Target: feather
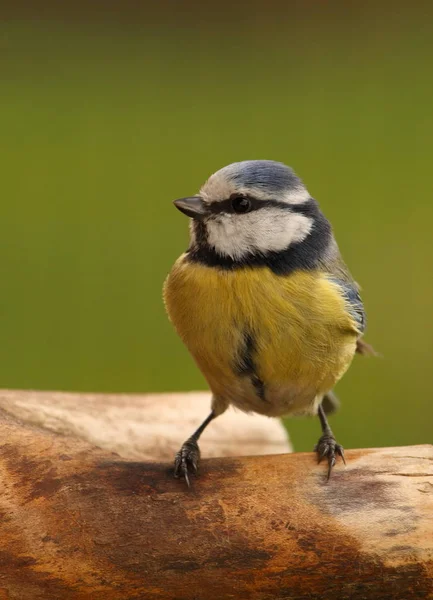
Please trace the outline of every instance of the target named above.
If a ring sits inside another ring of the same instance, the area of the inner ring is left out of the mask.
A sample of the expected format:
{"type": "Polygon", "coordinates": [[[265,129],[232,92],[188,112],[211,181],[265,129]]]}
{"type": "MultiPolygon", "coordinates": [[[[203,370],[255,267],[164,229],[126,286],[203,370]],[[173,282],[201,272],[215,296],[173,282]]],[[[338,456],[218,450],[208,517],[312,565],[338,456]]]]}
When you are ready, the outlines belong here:
{"type": "Polygon", "coordinates": [[[359,289],[356,283],[352,281],[346,281],[332,277],[331,280],[339,286],[346,301],[348,306],[348,309],[351,315],[355,320],[358,326],[360,334],[364,332],[366,327],[366,317],[362,300],[359,293],[359,289]]]}

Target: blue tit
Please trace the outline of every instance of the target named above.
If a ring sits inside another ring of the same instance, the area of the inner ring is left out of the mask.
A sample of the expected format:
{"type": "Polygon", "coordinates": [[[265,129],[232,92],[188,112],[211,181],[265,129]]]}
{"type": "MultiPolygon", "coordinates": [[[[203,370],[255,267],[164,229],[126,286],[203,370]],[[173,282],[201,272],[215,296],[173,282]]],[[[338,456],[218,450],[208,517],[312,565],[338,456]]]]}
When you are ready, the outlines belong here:
{"type": "Polygon", "coordinates": [[[337,405],[332,389],[349,367],[356,351],[367,354],[370,347],[362,340],[365,324],[365,314],[358,288],[342,259],[329,222],[302,182],[289,166],[270,160],[252,160],[230,164],[210,176],[197,195],[174,201],[175,207],[190,218],[190,245],[175,263],[164,284],[164,299],[169,318],[206,379],[212,392],[211,414],[182,446],[175,459],[175,476],[184,476],[189,486],[189,473],[196,472],[200,455],[198,440],[207,425],[231,405],[244,411],[275,417],[291,415],[319,415],[322,434],[315,449],[319,459],[327,459],[329,476],[338,456],[344,461],[343,447],[337,443],[325,416],[337,405]]]}

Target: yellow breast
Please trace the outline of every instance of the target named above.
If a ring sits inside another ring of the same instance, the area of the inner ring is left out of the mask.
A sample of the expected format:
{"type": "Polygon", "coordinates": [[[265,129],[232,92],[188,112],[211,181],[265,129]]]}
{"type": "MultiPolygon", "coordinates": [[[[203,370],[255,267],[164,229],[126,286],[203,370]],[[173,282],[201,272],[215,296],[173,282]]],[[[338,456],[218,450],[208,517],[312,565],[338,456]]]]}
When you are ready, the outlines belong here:
{"type": "Polygon", "coordinates": [[[282,414],[302,410],[301,404],[311,401],[311,396],[322,394],[330,390],[347,369],[354,355],[358,331],[337,285],[319,271],[298,271],[286,276],[277,275],[267,268],[224,270],[189,262],[183,254],[175,264],[164,285],[164,297],[169,317],[203,373],[215,395],[222,397],[246,410],[254,410],[268,414],[282,414]],[[236,367],[244,350],[246,332],[254,341],[253,360],[256,373],[265,386],[267,402],[262,404],[252,397],[250,408],[247,396],[256,394],[252,385],[244,385],[236,367]],[[293,407],[266,406],[275,398],[275,405],[282,389],[300,398],[291,398],[293,407]]]}

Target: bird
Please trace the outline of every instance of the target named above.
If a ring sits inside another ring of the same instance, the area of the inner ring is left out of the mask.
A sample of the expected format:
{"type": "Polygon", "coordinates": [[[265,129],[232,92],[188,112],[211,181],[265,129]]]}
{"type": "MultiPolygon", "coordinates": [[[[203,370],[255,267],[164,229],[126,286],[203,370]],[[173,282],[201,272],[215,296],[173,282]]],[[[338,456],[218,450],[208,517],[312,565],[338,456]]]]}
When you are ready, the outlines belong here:
{"type": "Polygon", "coordinates": [[[363,338],[367,323],[359,286],[352,277],[342,258],[330,223],[292,168],[274,160],[246,160],[223,167],[210,176],[197,194],[174,201],[175,207],[190,219],[188,248],[175,262],[164,283],[163,297],[168,317],[207,381],[212,393],[211,412],[198,428],[184,443],[175,456],[174,475],[185,479],[189,488],[191,474],[196,475],[200,458],[199,438],[209,424],[231,406],[246,412],[276,417],[318,414],[322,433],[315,448],[319,462],[326,458],[328,480],[339,456],[345,464],[344,449],[336,440],[327,418],[339,405],[333,388],[348,369],[356,352],[363,354],[375,353],[363,338]]]}

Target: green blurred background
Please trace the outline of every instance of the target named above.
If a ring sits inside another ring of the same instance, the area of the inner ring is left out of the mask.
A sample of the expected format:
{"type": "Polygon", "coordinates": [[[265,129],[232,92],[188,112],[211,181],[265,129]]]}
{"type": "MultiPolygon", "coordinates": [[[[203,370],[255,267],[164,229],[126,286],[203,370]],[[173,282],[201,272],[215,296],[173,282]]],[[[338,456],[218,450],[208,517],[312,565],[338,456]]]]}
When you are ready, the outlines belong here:
{"type": "MultiPolygon", "coordinates": [[[[426,443],[433,439],[433,175],[433,3],[261,2],[212,4],[174,1],[157,3],[122,2],[8,3],[1,10],[0,41],[0,153],[1,175],[0,244],[0,387],[122,392],[202,389],[206,384],[165,317],[161,296],[162,283],[174,260],[187,246],[187,221],[171,204],[172,199],[194,193],[211,172],[235,160],[262,158],[279,160],[294,166],[333,223],[342,252],[361,286],[369,318],[367,338],[384,356],[379,359],[358,358],[337,389],[344,406],[332,422],[339,440],[347,447],[426,443]]],[[[287,424],[297,450],[310,450],[317,438],[320,425],[311,419],[293,419],[287,424]]],[[[197,423],[208,413],[205,405],[197,423]]]]}

